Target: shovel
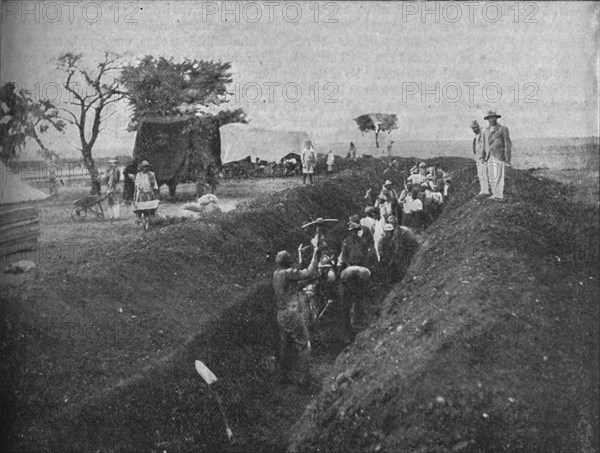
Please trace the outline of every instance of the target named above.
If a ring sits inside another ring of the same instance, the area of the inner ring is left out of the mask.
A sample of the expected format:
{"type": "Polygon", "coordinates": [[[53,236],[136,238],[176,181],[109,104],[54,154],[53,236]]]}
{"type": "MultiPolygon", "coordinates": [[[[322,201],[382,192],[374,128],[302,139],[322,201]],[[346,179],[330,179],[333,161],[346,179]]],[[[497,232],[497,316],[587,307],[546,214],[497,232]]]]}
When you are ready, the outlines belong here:
{"type": "Polygon", "coordinates": [[[225,425],[227,438],[231,442],[233,437],[233,433],[228,423],[227,418],[224,411],[221,396],[217,392],[212,390],[211,385],[212,384],[217,381],[217,378],[211,370],[199,360],[195,360],[195,367],[197,371],[207,384],[209,389],[215,396],[225,425]]]}

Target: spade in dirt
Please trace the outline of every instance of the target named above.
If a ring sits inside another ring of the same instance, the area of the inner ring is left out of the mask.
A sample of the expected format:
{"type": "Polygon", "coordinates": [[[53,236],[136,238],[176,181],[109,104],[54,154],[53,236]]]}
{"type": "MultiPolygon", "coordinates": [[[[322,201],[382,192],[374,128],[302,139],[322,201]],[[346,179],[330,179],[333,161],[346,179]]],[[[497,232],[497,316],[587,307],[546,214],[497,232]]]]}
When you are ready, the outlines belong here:
{"type": "Polygon", "coordinates": [[[212,386],[217,380],[217,378],[214,374],[204,363],[199,360],[195,360],[195,367],[197,371],[203,379],[208,385],[209,390],[214,394],[216,399],[225,425],[227,438],[230,442],[233,437],[233,433],[228,423],[226,415],[223,408],[223,404],[222,399],[218,392],[214,390],[212,386]]]}

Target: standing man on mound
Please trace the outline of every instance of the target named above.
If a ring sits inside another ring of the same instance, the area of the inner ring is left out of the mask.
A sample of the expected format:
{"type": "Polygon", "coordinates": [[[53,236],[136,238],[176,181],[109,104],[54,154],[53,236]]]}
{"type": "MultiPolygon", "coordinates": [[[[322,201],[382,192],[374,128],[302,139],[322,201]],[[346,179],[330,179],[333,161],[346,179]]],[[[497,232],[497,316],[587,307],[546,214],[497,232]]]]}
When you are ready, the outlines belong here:
{"type": "Polygon", "coordinates": [[[497,123],[497,119],[502,116],[491,110],[483,119],[488,121],[489,125],[484,131],[483,144],[483,151],[482,155],[485,162],[487,162],[487,177],[492,194],[491,199],[496,201],[503,200],[505,164],[510,167],[512,146],[508,128],[497,123]]]}
{"type": "Polygon", "coordinates": [[[277,255],[275,261],[277,267],[273,275],[273,285],[274,289],[280,338],[280,351],[279,364],[282,382],[289,382],[292,372],[295,367],[300,377],[295,381],[302,386],[310,385],[310,352],[311,348],[308,330],[302,313],[300,309],[300,299],[298,282],[313,277],[317,269],[317,260],[321,245],[315,240],[317,245],[314,249],[310,265],[305,269],[293,269],[291,255],[286,251],[280,251],[277,255]]]}
{"type": "Polygon", "coordinates": [[[477,197],[480,198],[489,195],[489,185],[487,178],[486,164],[483,159],[483,133],[477,120],[473,120],[471,127],[475,135],[473,142],[473,154],[476,161],[477,175],[480,186],[480,191],[477,197]]]}

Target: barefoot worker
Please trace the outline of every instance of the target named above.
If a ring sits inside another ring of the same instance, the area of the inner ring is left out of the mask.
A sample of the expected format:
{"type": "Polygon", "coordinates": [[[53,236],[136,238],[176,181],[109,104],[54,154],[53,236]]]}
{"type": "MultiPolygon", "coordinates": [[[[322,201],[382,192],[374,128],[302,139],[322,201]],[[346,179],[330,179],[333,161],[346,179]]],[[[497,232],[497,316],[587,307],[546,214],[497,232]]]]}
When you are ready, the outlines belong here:
{"type": "Polygon", "coordinates": [[[483,144],[483,159],[487,162],[486,167],[489,184],[492,194],[491,200],[503,200],[504,182],[505,165],[510,165],[511,159],[512,143],[509,134],[508,128],[497,123],[497,119],[502,117],[494,111],[490,111],[483,119],[488,121],[489,125],[484,131],[483,144]]]}
{"type": "Polygon", "coordinates": [[[309,266],[305,269],[293,269],[291,255],[286,251],[280,251],[275,258],[276,269],[273,275],[273,283],[280,337],[280,351],[279,364],[282,382],[288,381],[294,368],[298,371],[299,377],[296,382],[302,386],[310,384],[310,345],[308,329],[300,309],[300,299],[298,282],[313,277],[317,269],[318,253],[320,249],[318,244],[314,249],[309,266]]]}

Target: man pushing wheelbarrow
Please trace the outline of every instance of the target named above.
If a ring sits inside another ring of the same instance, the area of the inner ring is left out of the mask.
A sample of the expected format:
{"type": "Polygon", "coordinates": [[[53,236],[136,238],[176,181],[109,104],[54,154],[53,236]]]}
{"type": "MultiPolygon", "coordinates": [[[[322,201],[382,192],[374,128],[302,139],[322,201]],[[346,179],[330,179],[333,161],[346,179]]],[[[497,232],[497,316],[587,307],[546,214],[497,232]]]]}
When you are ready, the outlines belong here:
{"type": "Polygon", "coordinates": [[[135,178],[135,188],[133,205],[133,209],[138,219],[146,230],[148,227],[148,219],[155,214],[158,207],[159,201],[158,197],[159,191],[154,172],[149,171],[149,162],[144,160],[140,165],[140,171],[135,178]]]}

